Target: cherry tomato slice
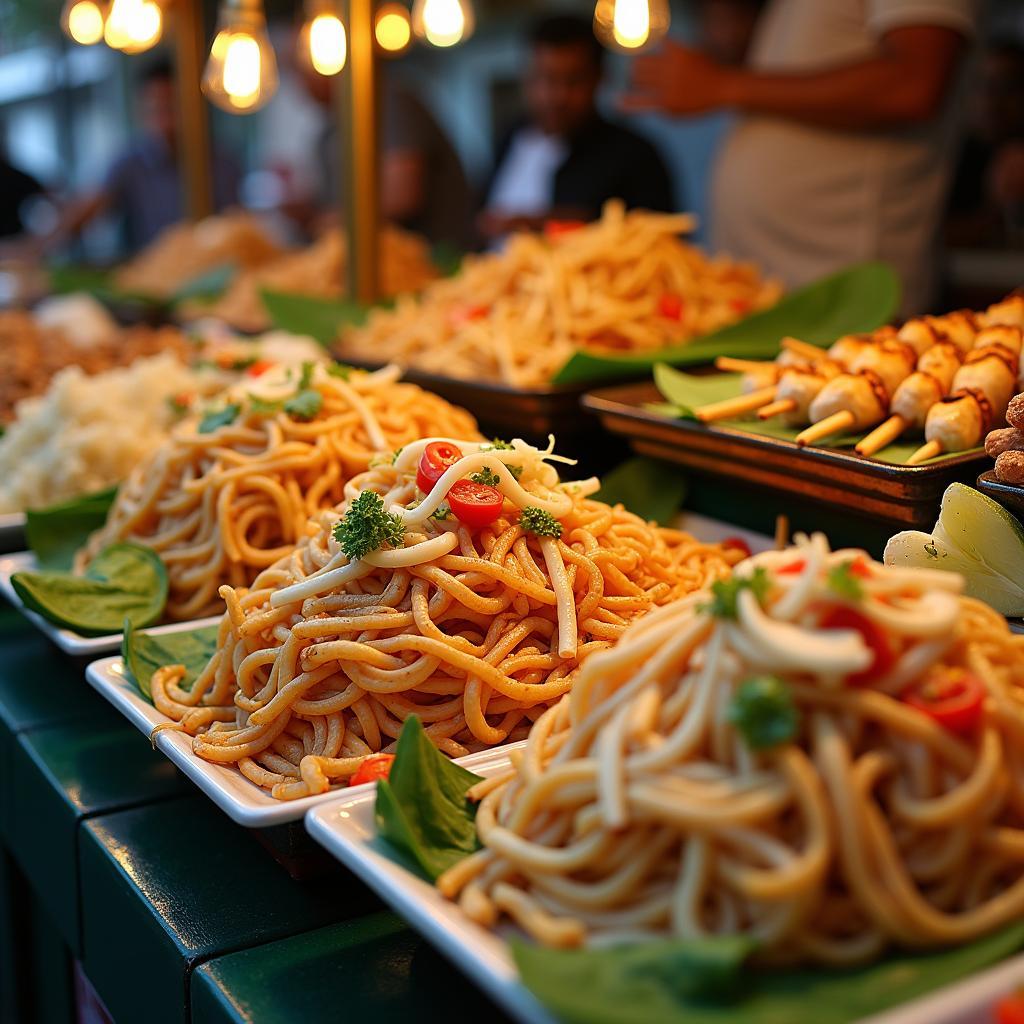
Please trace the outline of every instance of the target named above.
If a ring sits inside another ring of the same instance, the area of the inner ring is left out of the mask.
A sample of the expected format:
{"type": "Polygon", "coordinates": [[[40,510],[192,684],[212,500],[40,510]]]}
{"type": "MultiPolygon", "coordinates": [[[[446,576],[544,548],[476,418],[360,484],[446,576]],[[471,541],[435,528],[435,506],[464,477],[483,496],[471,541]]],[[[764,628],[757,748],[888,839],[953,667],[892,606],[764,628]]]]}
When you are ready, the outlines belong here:
{"type": "Polygon", "coordinates": [[[905,702],[933,719],[948,730],[958,733],[970,732],[976,727],[981,718],[986,691],[983,684],[973,674],[961,669],[950,669],[933,673],[909,687],[902,696],[905,702]]]}
{"type": "Polygon", "coordinates": [[[749,299],[735,298],[730,300],[729,304],[736,313],[744,314],[750,311],[752,307],[752,303],[749,299]]]}
{"type": "Polygon", "coordinates": [[[443,441],[436,441],[427,445],[422,454],[418,465],[416,481],[419,489],[425,493],[429,493],[433,486],[449,467],[463,457],[463,453],[457,445],[443,441]]]}
{"type": "Polygon", "coordinates": [[[665,293],[660,296],[658,303],[658,314],[664,318],[678,321],[682,319],[685,305],[681,297],[672,293],[665,293]]]}
{"type": "Polygon", "coordinates": [[[721,543],[722,547],[727,550],[737,550],[743,553],[743,557],[750,557],[752,553],[750,546],[742,537],[725,537],[721,543]]]}
{"type": "Polygon", "coordinates": [[[820,623],[821,629],[852,630],[858,631],[873,655],[872,663],[862,672],[849,675],[846,679],[847,684],[854,686],[866,686],[887,673],[895,661],[895,654],[885,634],[873,621],[854,609],[846,606],[834,606],[826,612],[820,623]]]}
{"type": "Polygon", "coordinates": [[[447,500],[453,514],[465,525],[472,528],[484,527],[495,521],[501,513],[503,501],[502,495],[495,487],[468,480],[459,480],[448,492],[447,500]]]}
{"type": "Polygon", "coordinates": [[[781,567],[775,571],[779,574],[799,574],[803,572],[806,567],[806,560],[802,559],[798,559],[781,567]]]}
{"type": "Polygon", "coordinates": [[[543,231],[546,238],[551,239],[559,237],[573,232],[585,226],[585,222],[580,220],[561,220],[554,219],[545,221],[543,231]]]}
{"type": "Polygon", "coordinates": [[[272,361],[268,360],[258,360],[249,366],[246,372],[248,376],[257,377],[271,369],[276,364],[272,361]]]}
{"type": "Polygon", "coordinates": [[[396,755],[383,753],[367,756],[361,763],[356,771],[349,779],[349,787],[388,778],[393,763],[396,755]]]}
{"type": "Polygon", "coordinates": [[[1024,1024],[1024,992],[1018,992],[1007,996],[997,1002],[994,1008],[994,1018],[995,1024],[1024,1024]]]}

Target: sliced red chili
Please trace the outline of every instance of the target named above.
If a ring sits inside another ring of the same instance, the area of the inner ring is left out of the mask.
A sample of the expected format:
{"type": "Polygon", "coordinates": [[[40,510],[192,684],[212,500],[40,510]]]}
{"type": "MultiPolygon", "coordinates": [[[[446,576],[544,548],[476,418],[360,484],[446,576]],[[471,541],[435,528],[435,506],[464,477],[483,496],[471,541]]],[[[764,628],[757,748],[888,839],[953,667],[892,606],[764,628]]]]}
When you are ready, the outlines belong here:
{"type": "Polygon", "coordinates": [[[664,318],[678,321],[682,319],[685,307],[685,303],[679,295],[672,293],[665,293],[660,296],[658,303],[658,313],[664,318]]]}
{"type": "Polygon", "coordinates": [[[908,688],[902,695],[905,702],[928,716],[950,731],[958,733],[971,732],[981,720],[986,692],[984,685],[977,677],[963,669],[953,668],[939,670],[928,675],[908,688]]]}
{"type": "Polygon", "coordinates": [[[803,572],[807,564],[805,559],[798,559],[781,567],[775,571],[779,574],[799,574],[803,572]]]}
{"type": "Polygon", "coordinates": [[[847,684],[854,686],[866,686],[883,676],[890,670],[895,660],[895,653],[888,639],[880,627],[872,620],[849,606],[832,606],[824,615],[820,622],[820,628],[827,630],[854,630],[860,633],[866,645],[872,652],[872,663],[863,671],[849,675],[846,679],[847,684]]]}
{"type": "Polygon", "coordinates": [[[448,492],[447,500],[452,513],[465,525],[472,528],[479,528],[491,524],[500,516],[504,498],[495,487],[469,480],[459,480],[448,492]]]}
{"type": "Polygon", "coordinates": [[[420,458],[417,470],[417,485],[423,493],[428,493],[449,467],[463,457],[461,449],[455,444],[444,441],[432,442],[426,446],[420,458]]]}
{"type": "Polygon", "coordinates": [[[380,779],[386,779],[389,774],[396,755],[381,753],[365,757],[354,774],[349,778],[349,786],[354,786],[376,781],[380,779]]]}
{"type": "Polygon", "coordinates": [[[258,360],[250,365],[246,371],[247,375],[254,377],[258,377],[272,368],[276,364],[272,361],[268,360],[258,360]]]}

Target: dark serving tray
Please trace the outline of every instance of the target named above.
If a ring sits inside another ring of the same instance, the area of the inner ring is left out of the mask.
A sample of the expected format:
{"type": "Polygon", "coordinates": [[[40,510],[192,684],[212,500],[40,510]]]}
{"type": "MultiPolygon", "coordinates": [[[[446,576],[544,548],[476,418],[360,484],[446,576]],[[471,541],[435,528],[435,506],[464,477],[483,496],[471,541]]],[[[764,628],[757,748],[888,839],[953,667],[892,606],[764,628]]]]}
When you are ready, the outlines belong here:
{"type": "Polygon", "coordinates": [[[996,501],[1018,518],[1024,518],[1024,486],[1009,484],[999,481],[996,476],[994,470],[990,469],[978,476],[976,483],[977,489],[996,501]]]}
{"type": "Polygon", "coordinates": [[[637,452],[694,469],[707,474],[739,480],[909,528],[930,528],[935,522],[942,493],[952,481],[972,482],[986,457],[980,452],[947,459],[933,466],[894,465],[855,455],[852,451],[814,447],[802,448],[790,441],[752,434],[737,429],[670,418],[646,409],[647,404],[664,400],[653,384],[649,382],[607,388],[585,394],[582,406],[598,416],[607,430],[627,438],[637,452]]]}

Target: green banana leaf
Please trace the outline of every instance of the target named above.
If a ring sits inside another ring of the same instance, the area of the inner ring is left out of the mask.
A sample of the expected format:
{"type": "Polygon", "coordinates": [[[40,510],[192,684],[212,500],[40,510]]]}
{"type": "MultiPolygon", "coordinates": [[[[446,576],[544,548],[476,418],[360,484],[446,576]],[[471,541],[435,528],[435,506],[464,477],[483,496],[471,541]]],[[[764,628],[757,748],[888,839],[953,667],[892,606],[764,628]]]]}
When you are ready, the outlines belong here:
{"type": "Polygon", "coordinates": [[[342,327],[351,325],[359,326],[364,323],[372,307],[356,301],[343,298],[323,299],[268,290],[263,290],[260,295],[274,328],[311,337],[328,347],[337,339],[342,327]]]}

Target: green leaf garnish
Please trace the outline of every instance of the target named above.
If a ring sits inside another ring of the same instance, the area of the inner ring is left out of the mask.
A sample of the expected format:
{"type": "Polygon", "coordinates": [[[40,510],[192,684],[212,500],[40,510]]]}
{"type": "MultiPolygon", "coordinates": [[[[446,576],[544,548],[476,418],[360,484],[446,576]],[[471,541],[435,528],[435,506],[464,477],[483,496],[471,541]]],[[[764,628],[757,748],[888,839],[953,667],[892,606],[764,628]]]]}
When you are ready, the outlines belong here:
{"type": "Polygon", "coordinates": [[[115,499],[118,488],[114,487],[42,509],[27,511],[25,529],[27,544],[34,554],[39,568],[51,570],[71,570],[76,552],[87,542],[90,534],[104,525],[110,508],[115,499]]]}
{"type": "Polygon", "coordinates": [[[737,618],[737,603],[739,595],[745,589],[751,590],[759,603],[763,603],[770,586],[770,582],[764,567],[757,567],[750,576],[742,577],[734,575],[728,579],[715,581],[711,586],[712,600],[699,605],[698,610],[718,618],[731,619],[737,618]]]}
{"type": "Polygon", "coordinates": [[[135,626],[144,627],[156,622],[163,613],[168,591],[168,579],[166,569],[160,557],[150,549],[137,544],[119,543],[106,548],[94,559],[83,575],[52,571],[18,572],[12,575],[11,583],[26,608],[36,612],[56,625],[89,636],[121,633],[126,618],[135,626]]]}
{"type": "MultiPolygon", "coordinates": [[[[514,450],[514,446],[510,443],[499,438],[495,438],[488,444],[482,445],[479,450],[480,452],[495,451],[510,451],[514,450]]],[[[522,475],[524,468],[522,465],[512,465],[506,464],[506,467],[512,475],[514,479],[518,480],[522,475]]]]}
{"type": "Polygon", "coordinates": [[[452,518],[453,514],[448,503],[442,503],[439,506],[431,516],[431,517],[437,521],[446,521],[452,518]]]}
{"type": "Polygon", "coordinates": [[[312,361],[303,361],[301,365],[301,373],[298,386],[300,392],[310,388],[315,370],[316,364],[312,361]]]}
{"type": "Polygon", "coordinates": [[[397,743],[396,756],[387,779],[378,781],[375,811],[375,820],[380,834],[410,860],[417,869],[433,879],[478,848],[475,824],[475,806],[466,800],[466,793],[480,778],[456,764],[440,753],[427,736],[417,716],[406,718],[397,743]]]}
{"type": "Polygon", "coordinates": [[[362,491],[353,502],[343,517],[334,528],[333,535],[349,559],[356,560],[384,547],[400,547],[404,544],[405,529],[403,521],[399,515],[388,512],[381,496],[371,491],[362,491]]]}
{"type": "Polygon", "coordinates": [[[562,524],[550,513],[545,510],[535,506],[529,506],[521,511],[519,523],[524,532],[533,534],[540,537],[560,538],[562,534],[562,524]]]}
{"type": "Polygon", "coordinates": [[[346,381],[349,379],[355,368],[345,364],[337,363],[331,363],[326,368],[328,374],[346,381]]]}
{"type": "Polygon", "coordinates": [[[762,750],[790,742],[796,735],[799,727],[800,715],[793,699],[792,692],[786,683],[774,676],[760,676],[750,678],[741,682],[729,703],[727,714],[728,721],[735,726],[751,750],[762,750]]]}
{"type": "Polygon", "coordinates": [[[249,399],[252,411],[260,415],[272,415],[284,409],[285,405],[284,401],[280,400],[268,400],[254,394],[250,393],[249,399]]]}
{"type": "Polygon", "coordinates": [[[284,411],[294,419],[306,422],[310,421],[316,417],[323,405],[323,397],[319,391],[308,388],[299,392],[284,403],[284,411]]]}
{"type": "Polygon", "coordinates": [[[830,569],[827,579],[827,586],[839,596],[852,601],[860,600],[864,595],[864,590],[862,585],[852,572],[852,561],[847,561],[835,566],[830,569]]]}
{"type": "Polygon", "coordinates": [[[211,433],[225,426],[232,424],[239,415],[241,408],[239,404],[231,404],[222,409],[210,412],[205,415],[197,428],[199,433],[204,434],[211,433]]]}
{"type": "Polygon", "coordinates": [[[182,664],[185,668],[185,674],[179,686],[189,691],[194,681],[216,651],[219,626],[214,625],[198,629],[160,635],[156,635],[135,629],[128,620],[125,624],[121,647],[123,661],[128,671],[126,675],[148,700],[152,700],[150,683],[154,672],[167,665],[182,664]]]}
{"type": "Polygon", "coordinates": [[[481,471],[471,475],[470,480],[482,485],[494,487],[498,486],[500,482],[500,477],[486,465],[481,471]]]}

